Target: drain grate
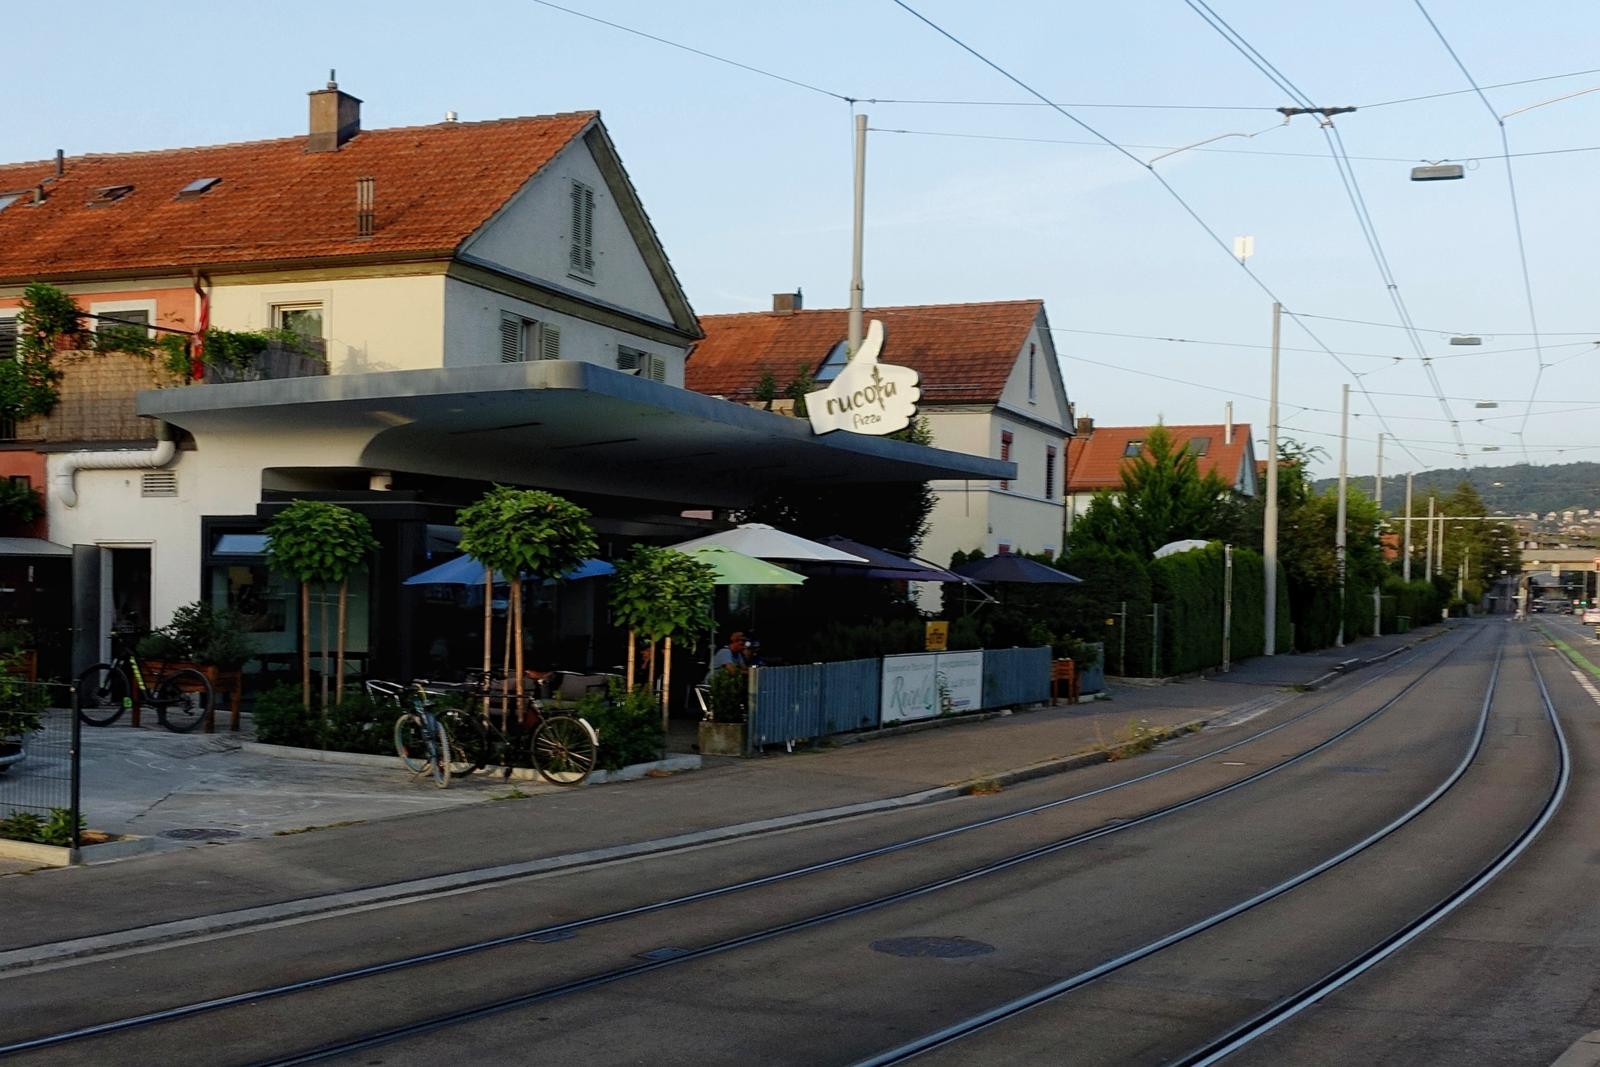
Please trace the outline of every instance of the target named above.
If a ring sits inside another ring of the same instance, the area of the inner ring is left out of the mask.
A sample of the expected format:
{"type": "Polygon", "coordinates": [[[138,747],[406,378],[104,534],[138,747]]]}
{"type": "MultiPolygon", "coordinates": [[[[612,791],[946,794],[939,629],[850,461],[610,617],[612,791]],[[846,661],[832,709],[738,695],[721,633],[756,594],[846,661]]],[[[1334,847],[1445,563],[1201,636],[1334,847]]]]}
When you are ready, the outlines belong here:
{"type": "Polygon", "coordinates": [[[240,831],[222,828],[199,827],[195,828],[178,828],[161,832],[159,836],[167,839],[196,841],[229,839],[243,836],[240,831]]]}
{"type": "Polygon", "coordinates": [[[907,958],[936,958],[943,959],[966,958],[990,954],[996,951],[993,945],[962,937],[905,937],[876,940],[870,944],[874,951],[907,958]]]}

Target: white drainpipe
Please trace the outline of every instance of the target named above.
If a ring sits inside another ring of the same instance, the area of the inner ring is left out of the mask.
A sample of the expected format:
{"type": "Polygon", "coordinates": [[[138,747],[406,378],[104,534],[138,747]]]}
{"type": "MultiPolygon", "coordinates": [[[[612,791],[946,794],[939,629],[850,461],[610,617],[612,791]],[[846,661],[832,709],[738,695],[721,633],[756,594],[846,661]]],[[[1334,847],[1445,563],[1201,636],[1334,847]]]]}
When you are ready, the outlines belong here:
{"type": "Polygon", "coordinates": [[[124,450],[86,451],[66,453],[56,458],[58,466],[53,477],[52,494],[67,508],[77,507],[78,499],[75,484],[75,474],[79,470],[124,469],[158,469],[170,463],[176,454],[176,445],[170,438],[167,425],[163,422],[158,424],[158,440],[155,448],[145,451],[124,450]]]}

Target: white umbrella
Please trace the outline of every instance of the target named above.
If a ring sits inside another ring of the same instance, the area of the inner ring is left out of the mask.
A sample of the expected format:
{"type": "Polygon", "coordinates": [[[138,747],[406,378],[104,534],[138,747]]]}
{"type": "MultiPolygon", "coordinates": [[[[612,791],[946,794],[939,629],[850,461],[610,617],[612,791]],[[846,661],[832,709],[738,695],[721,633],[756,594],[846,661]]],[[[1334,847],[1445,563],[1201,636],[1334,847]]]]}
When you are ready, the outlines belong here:
{"type": "Polygon", "coordinates": [[[730,530],[690,540],[670,547],[685,552],[704,546],[717,546],[727,548],[760,559],[766,559],[863,564],[871,562],[865,558],[779,530],[769,525],[760,523],[747,523],[730,530]]]}
{"type": "Polygon", "coordinates": [[[1204,548],[1208,545],[1208,541],[1196,539],[1186,539],[1168,543],[1155,550],[1152,558],[1158,558],[1204,548]]]}

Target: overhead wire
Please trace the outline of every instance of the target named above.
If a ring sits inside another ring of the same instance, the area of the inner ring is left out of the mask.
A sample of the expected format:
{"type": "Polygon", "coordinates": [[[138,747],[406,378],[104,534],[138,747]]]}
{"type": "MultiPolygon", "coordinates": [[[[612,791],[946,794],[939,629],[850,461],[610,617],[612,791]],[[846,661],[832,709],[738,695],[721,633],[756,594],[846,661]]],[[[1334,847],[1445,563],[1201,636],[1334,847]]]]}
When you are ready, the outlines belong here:
{"type": "MultiPolygon", "coordinates": [[[[1497,127],[1503,149],[1507,183],[1525,300],[1535,345],[1539,345],[1540,334],[1527,257],[1514,171],[1510,156],[1510,146],[1504,117],[1499,114],[1429,12],[1421,0],[1414,0],[1415,5],[1493,119],[1497,127]]],[[[1525,433],[1546,366],[1541,352],[1536,358],[1536,367],[1519,434],[1525,433]]],[[[1526,443],[1522,448],[1527,452],[1526,443]]]]}
{"type": "MultiPolygon", "coordinates": [[[[919,12],[904,0],[891,1],[941,36],[1032,96],[1049,105],[1051,109],[1112,148],[1148,172],[1190,218],[1232,262],[1236,264],[1257,287],[1277,304],[1285,303],[1272,288],[1242,261],[1235,259],[1231,249],[1187,200],[1153,167],[1101,132],[1047,97],[1018,77],[919,12]]],[[[1354,370],[1307,326],[1295,319],[1299,328],[1308,335],[1321,351],[1328,355],[1355,379],[1365,395],[1365,390],[1354,370]]],[[[1368,403],[1386,431],[1399,440],[1385,420],[1382,413],[1369,398],[1368,403]]],[[[1420,464],[1420,460],[1413,455],[1412,459],[1420,464]]]]}

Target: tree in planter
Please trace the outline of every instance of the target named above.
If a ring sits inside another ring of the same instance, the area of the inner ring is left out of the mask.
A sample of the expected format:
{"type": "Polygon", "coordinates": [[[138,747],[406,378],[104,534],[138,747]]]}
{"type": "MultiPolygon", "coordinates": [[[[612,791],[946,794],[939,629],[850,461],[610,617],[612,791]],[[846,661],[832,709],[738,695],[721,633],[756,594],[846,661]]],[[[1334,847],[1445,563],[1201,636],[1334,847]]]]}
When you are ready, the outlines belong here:
{"type": "Polygon", "coordinates": [[[485,566],[484,669],[486,677],[492,668],[492,606],[495,572],[502,573],[511,584],[504,664],[519,698],[523,692],[522,605],[522,580],[559,580],[595,554],[598,545],[586,510],[555,494],[497,485],[476,502],[457,512],[457,523],[462,529],[460,548],[485,566]]]}
{"type": "Polygon", "coordinates": [[[321,704],[325,718],[329,694],[326,586],[331,582],[338,582],[338,628],[336,670],[341,682],[335,699],[342,699],[349,576],[364,567],[371,553],[379,547],[366,517],[348,508],[322,501],[296,500],[278,514],[266,528],[268,566],[297,578],[301,586],[302,697],[310,707],[310,653],[309,636],[310,586],[314,581],[322,587],[321,632],[322,673],[321,704]]]}
{"type": "Polygon", "coordinates": [[[687,555],[670,549],[635,545],[629,556],[618,565],[612,595],[613,618],[629,630],[625,682],[630,693],[634,687],[636,634],[647,642],[651,652],[646,685],[653,689],[656,662],[662,663],[661,711],[662,729],[666,731],[670,697],[670,662],[673,636],[684,635],[690,648],[694,647],[700,635],[714,629],[715,621],[712,611],[715,583],[715,569],[687,555]],[[658,657],[654,652],[657,642],[662,642],[662,654],[658,657]]]}

